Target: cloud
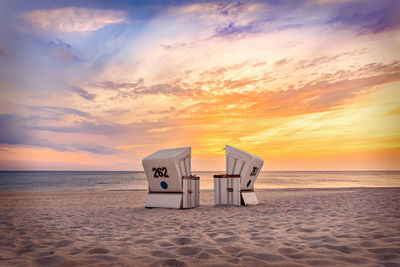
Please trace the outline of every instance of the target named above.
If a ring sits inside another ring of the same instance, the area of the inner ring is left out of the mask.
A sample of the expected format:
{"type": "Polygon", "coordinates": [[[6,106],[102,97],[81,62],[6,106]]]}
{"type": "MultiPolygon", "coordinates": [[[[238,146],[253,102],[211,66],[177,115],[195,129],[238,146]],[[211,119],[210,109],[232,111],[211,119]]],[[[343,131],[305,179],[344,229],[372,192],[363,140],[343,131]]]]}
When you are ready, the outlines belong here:
{"type": "Polygon", "coordinates": [[[389,0],[374,6],[372,3],[356,2],[348,4],[343,7],[338,11],[338,15],[327,21],[326,24],[342,28],[355,28],[359,34],[366,34],[377,33],[400,28],[400,19],[398,15],[400,11],[400,5],[398,1],[389,0]]]}
{"type": "Polygon", "coordinates": [[[0,114],[0,144],[20,144],[26,142],[29,138],[26,134],[26,128],[21,117],[17,115],[7,114],[0,114]]]}
{"type": "Polygon", "coordinates": [[[287,64],[291,61],[292,61],[292,59],[284,58],[283,58],[279,60],[274,63],[275,66],[281,66],[287,64]]]}
{"type": "MultiPolygon", "coordinates": [[[[306,60],[301,60],[297,62],[298,68],[299,69],[303,69],[313,67],[324,64],[331,63],[340,58],[346,56],[347,56],[351,53],[345,52],[347,53],[332,55],[334,56],[325,56],[317,57],[312,59],[306,60]]],[[[275,62],[279,65],[283,64],[287,64],[290,60],[289,61],[281,62],[275,62]]]]}
{"type": "Polygon", "coordinates": [[[78,32],[95,31],[111,24],[121,23],[126,21],[126,17],[125,12],[121,11],[95,9],[76,7],[66,7],[68,8],[48,9],[35,10],[24,12],[19,16],[35,28],[45,31],[60,32],[78,32]]]}
{"type": "Polygon", "coordinates": [[[43,46],[45,47],[45,51],[53,60],[63,62],[77,62],[81,61],[81,59],[77,57],[74,53],[71,45],[59,39],[55,41],[53,41],[48,42],[43,46]]]}
{"type": "Polygon", "coordinates": [[[245,33],[254,33],[258,31],[255,28],[255,23],[253,22],[251,22],[245,25],[235,25],[235,23],[234,22],[230,22],[226,25],[223,25],[219,26],[216,28],[216,32],[218,36],[224,36],[235,35],[245,33]]]}
{"type": "MultiPolygon", "coordinates": [[[[324,74],[304,84],[290,85],[284,90],[263,90],[258,92],[250,91],[224,91],[219,94],[211,92],[202,92],[202,98],[191,98],[199,101],[184,111],[185,113],[190,114],[194,117],[199,116],[220,116],[226,119],[227,113],[231,117],[257,117],[261,116],[276,117],[282,117],[326,111],[333,109],[343,104],[347,101],[357,96],[370,93],[373,88],[389,83],[400,81],[400,62],[395,61],[389,64],[373,63],[364,65],[355,70],[340,71],[340,73],[324,74]]],[[[257,81],[247,80],[237,80],[235,81],[225,81],[223,87],[230,87],[234,89],[238,87],[242,87],[248,83],[254,83],[257,81]]]]}
{"type": "Polygon", "coordinates": [[[75,148],[80,151],[85,151],[97,154],[101,154],[105,155],[114,154],[118,152],[119,150],[101,145],[99,144],[77,143],[79,144],[72,144],[72,147],[75,148]]]}
{"type": "MultiPolygon", "coordinates": [[[[35,111],[28,117],[18,117],[20,125],[24,127],[24,132],[29,133],[29,136],[40,136],[36,140],[44,140],[43,136],[54,137],[59,135],[66,136],[65,140],[69,140],[68,149],[72,147],[79,149],[90,149],[91,146],[85,146],[79,141],[75,137],[80,136],[87,140],[91,143],[95,140],[103,140],[98,143],[104,146],[104,138],[110,138],[109,143],[113,144],[134,137],[136,141],[141,138],[151,137],[154,142],[158,138],[165,138],[165,135],[161,136],[154,132],[154,129],[162,129],[170,127],[179,127],[180,123],[179,118],[171,118],[165,117],[150,120],[146,117],[137,122],[131,123],[120,123],[112,121],[105,121],[101,117],[88,115],[87,113],[73,109],[49,107],[39,107],[34,108],[30,106],[30,110],[35,111]],[[52,120],[55,116],[56,120],[52,120]]],[[[65,149],[65,146],[58,146],[59,143],[58,138],[53,147],[59,150],[65,149]]],[[[143,114],[144,116],[162,114],[164,113],[155,111],[143,114]]],[[[175,107],[167,109],[166,112],[175,112],[175,107]]],[[[114,151],[99,148],[99,152],[114,151]]],[[[50,143],[45,145],[50,147],[50,143]]],[[[172,135],[175,139],[176,134],[172,135]]]]}
{"type": "Polygon", "coordinates": [[[99,117],[93,116],[86,112],[71,108],[48,106],[30,106],[28,107],[32,114],[28,117],[17,117],[20,122],[24,125],[25,129],[33,131],[45,131],[59,133],[69,133],[90,134],[108,136],[112,136],[133,134],[133,132],[142,133],[145,125],[141,124],[136,125],[132,124],[126,124],[110,122],[106,122],[99,117]]]}
{"type": "Polygon", "coordinates": [[[39,139],[41,140],[33,140],[29,142],[24,142],[20,144],[24,144],[33,146],[49,148],[60,152],[72,152],[83,151],[92,153],[97,154],[107,155],[114,154],[121,152],[117,149],[113,149],[115,148],[105,146],[103,145],[91,143],[82,143],[62,144],[54,143],[47,140],[39,139]]]}
{"type": "Polygon", "coordinates": [[[123,133],[128,130],[128,126],[121,124],[104,122],[100,119],[95,117],[88,113],[77,109],[63,107],[45,106],[29,106],[28,109],[35,113],[26,119],[26,127],[31,130],[40,131],[46,131],[62,133],[81,133],[85,134],[108,135],[123,133]]]}
{"type": "Polygon", "coordinates": [[[180,84],[176,83],[168,84],[169,83],[161,84],[157,84],[146,86],[143,79],[139,79],[137,82],[129,83],[122,83],[110,81],[107,81],[92,83],[91,86],[104,89],[116,91],[118,95],[111,97],[111,100],[115,100],[133,98],[142,97],[148,95],[153,95],[158,94],[170,96],[182,96],[180,97],[189,96],[193,96],[200,92],[200,90],[195,90],[188,88],[183,88],[180,84]]]}
{"type": "Polygon", "coordinates": [[[79,88],[75,88],[72,90],[80,96],[87,100],[92,101],[94,101],[96,97],[96,95],[94,94],[92,94],[83,89],[79,88]]]}
{"type": "Polygon", "coordinates": [[[63,144],[55,143],[45,139],[36,137],[32,130],[36,128],[29,124],[34,123],[29,119],[17,115],[5,114],[0,114],[0,127],[3,131],[0,131],[0,144],[5,145],[26,145],[39,147],[50,148],[54,150],[62,152],[67,151],[84,151],[93,153],[98,154],[103,154],[105,155],[118,153],[120,151],[112,147],[108,147],[100,144],[88,143],[81,143],[63,144]]]}
{"type": "Polygon", "coordinates": [[[115,135],[125,133],[130,128],[120,124],[103,123],[88,121],[78,121],[69,126],[69,124],[65,125],[56,126],[48,125],[42,125],[38,126],[34,125],[28,127],[33,130],[47,131],[65,133],[74,133],[104,135],[115,135]]]}
{"type": "Polygon", "coordinates": [[[78,116],[85,118],[91,118],[91,116],[89,113],[79,110],[72,108],[63,107],[51,106],[28,106],[28,110],[29,109],[33,111],[49,113],[53,115],[56,115],[57,119],[67,114],[68,115],[70,114],[78,116]]]}
{"type": "MultiPolygon", "coordinates": [[[[270,116],[287,116],[329,110],[361,94],[369,94],[374,87],[399,80],[400,74],[400,62],[395,61],[386,65],[378,62],[366,64],[357,68],[352,67],[348,69],[341,68],[329,69],[325,72],[318,71],[313,75],[308,75],[309,80],[286,82],[287,76],[271,76],[265,72],[257,76],[232,76],[232,73],[249,72],[254,64],[246,62],[229,66],[202,70],[198,75],[198,81],[194,80],[190,83],[176,82],[146,86],[143,79],[133,83],[121,83],[109,81],[91,84],[100,88],[106,88],[117,93],[109,99],[113,101],[120,100],[127,102],[131,99],[143,99],[152,94],[177,97],[175,104],[179,111],[173,113],[180,114],[191,114],[191,116],[214,116],[230,114],[238,114],[238,116],[261,116],[266,113],[270,116]],[[182,108],[182,104],[189,101],[193,104],[188,109],[182,108]]],[[[294,73],[306,70],[310,72],[328,66],[337,65],[340,60],[347,61],[349,57],[359,56],[365,53],[361,50],[325,56],[319,56],[305,60],[294,60],[290,58],[283,58],[271,63],[273,67],[286,68],[286,73],[293,69],[294,73]]],[[[138,114],[145,115],[156,114],[153,106],[150,112],[142,112],[138,114]]],[[[169,114],[166,109],[160,107],[159,114],[165,113],[169,114]]],[[[253,68],[264,68],[264,64],[253,68]]]]}
{"type": "Polygon", "coordinates": [[[218,4],[217,9],[217,11],[221,14],[225,16],[237,16],[237,15],[245,10],[245,4],[242,2],[239,1],[235,2],[225,2],[218,4]]]}

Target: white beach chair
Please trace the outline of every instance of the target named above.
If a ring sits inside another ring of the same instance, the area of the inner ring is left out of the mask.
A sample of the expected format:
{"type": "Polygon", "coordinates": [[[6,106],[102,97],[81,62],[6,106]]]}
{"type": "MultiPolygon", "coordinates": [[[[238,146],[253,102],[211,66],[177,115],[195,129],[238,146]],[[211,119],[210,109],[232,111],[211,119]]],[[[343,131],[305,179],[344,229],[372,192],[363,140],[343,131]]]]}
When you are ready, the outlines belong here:
{"type": "Polygon", "coordinates": [[[151,208],[155,207],[174,208],[193,208],[199,205],[199,195],[200,191],[199,178],[191,175],[191,147],[183,147],[185,148],[180,148],[160,150],[144,158],[142,162],[146,177],[148,181],[149,189],[146,207],[151,208]]]}
{"type": "Polygon", "coordinates": [[[220,175],[214,175],[214,205],[222,205],[227,204],[241,206],[239,205],[259,204],[254,190],[254,184],[260,172],[264,162],[261,158],[239,149],[228,145],[226,145],[226,174],[220,175]]]}

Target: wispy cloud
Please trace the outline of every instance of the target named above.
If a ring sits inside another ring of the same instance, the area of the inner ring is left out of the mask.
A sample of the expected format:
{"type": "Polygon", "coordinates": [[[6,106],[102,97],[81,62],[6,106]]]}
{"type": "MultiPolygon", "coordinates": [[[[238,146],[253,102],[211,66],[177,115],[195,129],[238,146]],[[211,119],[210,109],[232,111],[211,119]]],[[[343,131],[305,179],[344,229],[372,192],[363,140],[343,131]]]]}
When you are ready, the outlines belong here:
{"type": "Polygon", "coordinates": [[[9,114],[0,114],[0,128],[5,129],[0,132],[0,145],[27,145],[37,147],[51,148],[57,151],[81,151],[107,155],[108,154],[113,154],[118,153],[118,150],[112,147],[108,147],[100,144],[88,143],[72,143],[68,144],[68,142],[60,143],[55,143],[37,136],[35,134],[32,130],[47,130],[45,129],[37,128],[33,126],[33,122],[31,119],[9,114]]]}
{"type": "Polygon", "coordinates": [[[35,28],[46,31],[63,32],[82,32],[98,30],[110,24],[123,23],[126,19],[125,12],[121,11],[94,9],[78,7],[67,7],[69,8],[47,9],[35,10],[24,12],[19,16],[35,28]]]}
{"type": "Polygon", "coordinates": [[[80,88],[75,88],[74,87],[73,92],[77,93],[77,94],[85,99],[90,101],[94,101],[96,97],[96,95],[94,94],[92,94],[88,92],[84,89],[80,88]]]}
{"type": "Polygon", "coordinates": [[[148,95],[154,95],[158,94],[163,95],[171,95],[184,97],[185,96],[194,96],[198,93],[200,93],[200,90],[194,90],[189,88],[185,88],[181,87],[178,83],[172,84],[157,84],[146,86],[144,80],[145,79],[140,79],[136,82],[130,83],[123,83],[108,81],[92,83],[91,86],[108,90],[112,90],[117,93],[110,100],[126,100],[130,98],[135,98],[142,97],[148,95]]]}
{"type": "Polygon", "coordinates": [[[59,39],[55,41],[50,41],[48,42],[44,45],[45,49],[45,53],[46,53],[53,59],[57,61],[64,62],[78,62],[82,60],[74,54],[74,53],[71,45],[59,39]]]}
{"type": "Polygon", "coordinates": [[[217,26],[216,31],[217,35],[220,36],[231,36],[243,34],[251,34],[256,33],[261,31],[261,28],[265,22],[265,21],[256,20],[252,20],[244,25],[236,25],[235,22],[230,21],[224,24],[220,25],[217,26]]]}
{"type": "Polygon", "coordinates": [[[48,114],[56,115],[58,119],[59,118],[65,116],[63,115],[68,115],[70,114],[78,116],[85,118],[89,118],[92,116],[88,113],[77,109],[65,107],[51,106],[28,106],[28,109],[34,111],[40,112],[44,112],[48,114]]]}
{"type": "Polygon", "coordinates": [[[371,2],[364,3],[363,1],[359,1],[351,2],[347,4],[339,10],[338,15],[328,20],[326,23],[333,26],[344,28],[355,28],[359,34],[365,34],[378,33],[395,29],[400,27],[400,19],[398,15],[400,11],[400,5],[398,1],[392,0],[388,0],[378,4],[371,2]]]}

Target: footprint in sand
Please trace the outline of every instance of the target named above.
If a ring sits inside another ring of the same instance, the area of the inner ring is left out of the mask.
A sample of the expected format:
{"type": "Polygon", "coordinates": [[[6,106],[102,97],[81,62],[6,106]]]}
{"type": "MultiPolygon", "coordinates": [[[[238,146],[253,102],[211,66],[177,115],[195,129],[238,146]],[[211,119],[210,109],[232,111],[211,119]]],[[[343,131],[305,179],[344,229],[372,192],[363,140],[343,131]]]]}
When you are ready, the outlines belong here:
{"type": "Polygon", "coordinates": [[[376,245],[376,243],[372,241],[365,241],[358,243],[363,247],[368,248],[375,247],[376,245]]]}
{"type": "Polygon", "coordinates": [[[310,255],[309,255],[305,253],[298,253],[294,254],[290,254],[286,255],[288,257],[294,259],[305,259],[310,258],[310,255]]]}
{"type": "Polygon", "coordinates": [[[302,228],[301,228],[296,229],[300,232],[307,233],[312,233],[316,231],[316,229],[302,228]]]}
{"type": "Polygon", "coordinates": [[[94,248],[88,251],[89,254],[106,254],[110,252],[110,250],[107,250],[109,249],[98,247],[100,248],[94,248]]]}
{"type": "Polygon", "coordinates": [[[116,263],[121,261],[120,258],[119,258],[115,256],[105,255],[99,254],[101,255],[94,255],[87,258],[90,259],[94,261],[96,263],[109,263],[114,262],[116,263]]]}
{"type": "Polygon", "coordinates": [[[329,245],[325,245],[326,248],[339,251],[346,254],[350,254],[356,251],[358,250],[356,249],[345,246],[339,246],[329,245]]]}
{"type": "Polygon", "coordinates": [[[135,243],[138,244],[146,244],[151,243],[155,240],[151,239],[138,239],[140,240],[136,240],[135,243]]]}
{"type": "Polygon", "coordinates": [[[177,250],[177,251],[179,255],[186,256],[193,256],[198,254],[201,250],[200,248],[196,247],[182,247],[177,250]]]}
{"type": "Polygon", "coordinates": [[[225,246],[227,247],[223,247],[222,250],[232,255],[236,255],[244,250],[242,249],[244,248],[242,248],[238,246],[225,246]]]}
{"type": "Polygon", "coordinates": [[[237,258],[233,258],[231,259],[225,260],[230,263],[237,264],[239,263],[239,259],[237,258]]]}
{"type": "Polygon", "coordinates": [[[167,260],[162,263],[162,266],[166,266],[181,267],[186,267],[187,265],[187,264],[181,261],[174,259],[169,259],[171,260],[167,260]]]}
{"type": "Polygon", "coordinates": [[[319,259],[313,260],[315,259],[311,259],[311,260],[302,261],[306,264],[312,266],[338,266],[338,262],[336,261],[325,260],[319,259]]]}
{"type": "Polygon", "coordinates": [[[235,242],[240,240],[240,237],[238,236],[230,236],[232,237],[220,238],[216,239],[215,241],[218,243],[235,242]]]}
{"type": "Polygon", "coordinates": [[[65,261],[65,258],[60,256],[46,256],[48,257],[43,257],[35,259],[34,262],[40,266],[58,266],[62,265],[65,261]]]}
{"type": "Polygon", "coordinates": [[[184,245],[188,244],[192,242],[190,238],[181,237],[177,238],[173,238],[169,240],[172,241],[174,244],[179,245],[184,245]]]}
{"type": "Polygon", "coordinates": [[[369,252],[374,253],[375,253],[377,258],[384,261],[392,260],[400,258],[400,248],[393,247],[390,247],[386,248],[382,248],[368,249],[369,252]]]}
{"type": "Polygon", "coordinates": [[[368,249],[368,251],[374,253],[378,254],[395,253],[400,254],[400,248],[396,247],[389,247],[385,248],[382,248],[368,249]]]}
{"type": "Polygon", "coordinates": [[[28,247],[19,249],[15,252],[17,255],[21,255],[25,253],[33,252],[34,250],[34,248],[32,247],[28,247]]]}
{"type": "Polygon", "coordinates": [[[157,250],[155,250],[150,253],[150,254],[155,257],[166,258],[174,258],[178,257],[176,255],[171,253],[167,251],[157,250]]]}
{"type": "Polygon", "coordinates": [[[62,240],[58,242],[55,244],[55,247],[59,248],[64,247],[66,247],[72,244],[74,242],[71,240],[62,240]]]}
{"type": "Polygon", "coordinates": [[[253,253],[255,254],[251,254],[251,256],[256,258],[262,260],[270,262],[275,262],[285,260],[285,258],[281,256],[273,254],[267,253],[253,253]]]}
{"type": "Polygon", "coordinates": [[[161,247],[169,247],[174,246],[174,245],[170,243],[165,241],[162,241],[157,244],[161,247]]]}
{"type": "Polygon", "coordinates": [[[209,237],[213,237],[219,235],[219,233],[211,233],[207,234],[209,237]]]}
{"type": "Polygon", "coordinates": [[[278,251],[282,254],[286,256],[291,255],[295,255],[299,252],[296,249],[288,247],[280,247],[282,248],[278,248],[278,251]]]}
{"type": "Polygon", "coordinates": [[[208,259],[213,258],[211,255],[206,252],[204,252],[200,253],[197,257],[196,255],[196,258],[201,259],[208,259]]]}
{"type": "Polygon", "coordinates": [[[337,260],[345,262],[356,265],[364,264],[369,263],[369,260],[367,258],[357,257],[350,257],[338,256],[331,259],[336,260],[337,260]]]}
{"type": "Polygon", "coordinates": [[[229,231],[223,231],[220,233],[226,235],[230,236],[235,234],[235,232],[229,231]]]}
{"type": "Polygon", "coordinates": [[[223,253],[218,249],[207,249],[207,252],[214,255],[219,255],[223,253]]]}

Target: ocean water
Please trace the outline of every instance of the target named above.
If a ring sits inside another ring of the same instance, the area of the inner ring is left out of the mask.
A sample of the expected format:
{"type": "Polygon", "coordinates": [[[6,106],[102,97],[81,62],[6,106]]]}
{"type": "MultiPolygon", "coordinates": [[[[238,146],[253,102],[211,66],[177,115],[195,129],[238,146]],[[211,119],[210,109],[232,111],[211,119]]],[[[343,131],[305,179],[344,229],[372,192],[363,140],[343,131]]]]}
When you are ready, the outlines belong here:
{"type": "MultiPolygon", "coordinates": [[[[122,171],[0,171],[0,191],[48,191],[71,190],[147,190],[147,182],[144,172],[140,171],[134,171],[130,172],[122,171]]],[[[358,187],[400,187],[400,171],[290,171],[262,171],[257,179],[255,189],[272,188],[335,188],[358,187]]],[[[223,172],[211,171],[200,171],[191,173],[200,176],[200,183],[201,189],[213,189],[213,175],[223,172]]]]}

